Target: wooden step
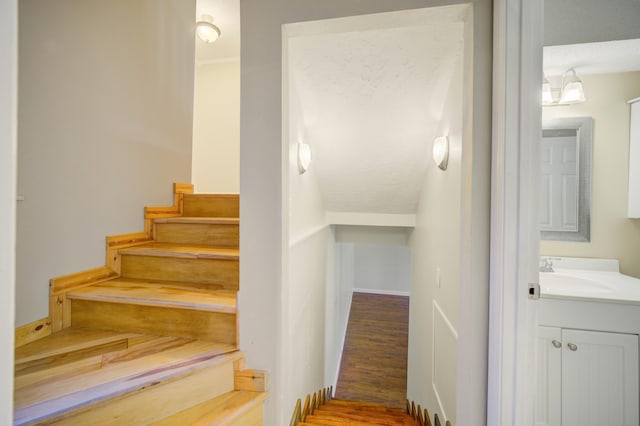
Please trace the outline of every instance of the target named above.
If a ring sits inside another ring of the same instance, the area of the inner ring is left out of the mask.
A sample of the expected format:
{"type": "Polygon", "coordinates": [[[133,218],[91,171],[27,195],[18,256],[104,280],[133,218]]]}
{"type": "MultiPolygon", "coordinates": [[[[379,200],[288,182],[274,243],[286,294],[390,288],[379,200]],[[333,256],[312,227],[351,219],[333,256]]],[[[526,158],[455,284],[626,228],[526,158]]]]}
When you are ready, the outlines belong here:
{"type": "Polygon", "coordinates": [[[239,217],[239,194],[183,194],[183,216],[190,217],[239,217]]]}
{"type": "Polygon", "coordinates": [[[67,298],[71,304],[71,324],[76,327],[110,330],[187,338],[213,341],[233,345],[237,345],[236,293],[228,291],[214,291],[207,289],[193,287],[189,284],[156,282],[123,278],[119,278],[86,287],[67,293],[67,298]]]}
{"type": "Polygon", "coordinates": [[[97,345],[101,342],[115,340],[126,340],[128,347],[96,355],[87,354],[87,358],[64,364],[65,360],[50,364],[47,368],[39,371],[24,371],[16,373],[15,400],[15,424],[21,425],[42,422],[60,424],[148,424],[135,422],[135,416],[151,416],[156,421],[233,390],[233,364],[244,357],[232,346],[172,337],[160,337],[98,332],[91,330],[77,330],[72,328],[24,346],[16,355],[18,361],[42,351],[41,359],[62,353],[72,353],[79,348],[87,348],[90,341],[97,345]],[[134,421],[129,422],[129,416],[134,416],[134,421]],[[81,364],[85,367],[77,368],[81,364]]]}
{"type": "Polygon", "coordinates": [[[40,339],[22,347],[16,348],[15,353],[15,373],[17,377],[52,367],[72,363],[76,361],[129,347],[129,340],[140,335],[98,330],[85,330],[67,329],[64,333],[60,333],[54,341],[50,338],[40,339]]]}
{"type": "Polygon", "coordinates": [[[237,391],[231,391],[216,398],[202,403],[176,414],[152,425],[157,426],[192,425],[222,425],[229,426],[233,425],[242,426],[261,426],[263,418],[263,410],[262,403],[267,396],[267,392],[237,391]]]}
{"type": "Polygon", "coordinates": [[[126,248],[119,251],[122,258],[121,275],[126,278],[141,279],[159,281],[185,282],[211,285],[215,288],[237,291],[239,282],[239,253],[237,249],[202,246],[190,246],[162,243],[153,243],[126,248]]]}
{"type": "Polygon", "coordinates": [[[157,242],[166,243],[172,243],[196,245],[206,245],[218,247],[239,248],[239,218],[185,217],[178,217],[176,218],[166,218],[154,220],[154,238],[157,242]]]}
{"type": "Polygon", "coordinates": [[[162,335],[205,340],[237,346],[237,320],[235,314],[181,309],[169,309],[153,306],[139,306],[127,304],[85,300],[71,300],[71,325],[75,327],[82,327],[99,329],[162,335]]]}
{"type": "Polygon", "coordinates": [[[236,314],[236,292],[222,290],[216,291],[205,285],[198,286],[191,283],[168,282],[132,279],[122,277],[74,290],[66,294],[67,298],[75,300],[85,300],[148,306],[206,311],[232,314],[236,314]]]}

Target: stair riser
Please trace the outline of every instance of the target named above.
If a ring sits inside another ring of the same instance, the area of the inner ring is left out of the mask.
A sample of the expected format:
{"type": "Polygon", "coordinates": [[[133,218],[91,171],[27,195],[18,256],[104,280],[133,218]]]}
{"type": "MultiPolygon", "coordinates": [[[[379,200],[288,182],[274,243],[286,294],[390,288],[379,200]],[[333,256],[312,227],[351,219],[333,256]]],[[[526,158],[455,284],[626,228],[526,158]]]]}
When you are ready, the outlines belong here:
{"type": "Polygon", "coordinates": [[[175,380],[147,387],[144,392],[138,392],[124,397],[98,404],[87,411],[69,414],[65,417],[49,424],[62,425],[134,425],[148,425],[200,403],[233,390],[233,363],[229,362],[209,367],[175,380]]]}
{"type": "Polygon", "coordinates": [[[183,216],[188,217],[239,217],[239,197],[235,195],[226,196],[222,195],[215,196],[211,195],[185,195],[183,199],[183,216]]]}
{"type": "Polygon", "coordinates": [[[71,300],[71,322],[73,327],[80,327],[167,336],[172,336],[237,345],[237,323],[235,314],[149,306],[140,306],[118,303],[78,300],[71,300]]]}
{"type": "Polygon", "coordinates": [[[194,224],[172,223],[155,223],[155,241],[163,243],[172,243],[202,245],[208,245],[225,248],[239,248],[239,225],[235,224],[194,224]]]}
{"type": "Polygon", "coordinates": [[[183,258],[179,257],[174,258],[150,256],[122,255],[122,277],[152,280],[160,280],[214,285],[229,290],[237,291],[239,287],[239,261],[226,259],[183,258]]]}

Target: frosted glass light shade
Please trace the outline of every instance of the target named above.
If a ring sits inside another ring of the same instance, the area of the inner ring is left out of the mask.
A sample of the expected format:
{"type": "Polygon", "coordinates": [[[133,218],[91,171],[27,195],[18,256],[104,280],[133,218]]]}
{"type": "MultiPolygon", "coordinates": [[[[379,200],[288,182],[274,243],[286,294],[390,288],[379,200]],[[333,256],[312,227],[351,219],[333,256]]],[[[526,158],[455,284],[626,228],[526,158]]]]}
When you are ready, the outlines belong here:
{"type": "Polygon", "coordinates": [[[432,153],[435,164],[442,170],[446,170],[448,162],[449,150],[449,144],[448,137],[444,136],[442,137],[438,137],[434,139],[432,153]]]}
{"type": "Polygon", "coordinates": [[[311,148],[309,144],[303,143],[302,142],[298,144],[298,151],[297,155],[298,163],[298,170],[300,175],[304,174],[310,166],[311,160],[311,148]]]}
{"type": "Polygon", "coordinates": [[[219,28],[213,24],[213,18],[209,15],[203,15],[200,21],[196,22],[196,33],[199,38],[206,43],[212,43],[216,41],[219,37],[221,33],[219,28]]]}
{"type": "Polygon", "coordinates": [[[553,103],[554,102],[552,94],[552,90],[550,82],[545,78],[543,82],[542,89],[542,104],[544,105],[548,105],[553,103]]]}
{"type": "Polygon", "coordinates": [[[560,103],[576,103],[585,102],[585,97],[581,81],[571,81],[566,84],[563,90],[561,98],[560,103]]]}

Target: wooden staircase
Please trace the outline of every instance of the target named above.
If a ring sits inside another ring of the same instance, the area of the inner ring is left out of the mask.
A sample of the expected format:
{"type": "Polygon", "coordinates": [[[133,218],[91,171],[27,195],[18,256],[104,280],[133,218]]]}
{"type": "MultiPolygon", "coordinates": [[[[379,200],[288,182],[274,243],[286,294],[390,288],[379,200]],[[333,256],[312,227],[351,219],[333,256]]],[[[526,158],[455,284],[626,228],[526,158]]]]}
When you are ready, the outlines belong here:
{"type": "Polygon", "coordinates": [[[174,206],[145,208],[145,232],[107,237],[106,267],[52,279],[50,289],[50,312],[51,334],[17,348],[15,372],[15,424],[114,425],[262,425],[262,402],[267,394],[267,376],[265,372],[245,369],[244,355],[238,350],[238,337],[236,296],[239,288],[239,198],[233,195],[194,194],[192,185],[174,184],[174,206]]]}
{"type": "Polygon", "coordinates": [[[382,405],[380,404],[340,399],[332,399],[315,409],[312,414],[307,415],[304,421],[296,424],[303,426],[322,426],[345,425],[361,426],[368,425],[387,425],[391,426],[402,425],[407,425],[420,426],[421,424],[407,413],[404,409],[382,405]]]}
{"type": "MultiPolygon", "coordinates": [[[[304,404],[298,399],[293,411],[289,426],[323,426],[346,425],[360,426],[371,425],[400,426],[404,425],[411,426],[432,426],[428,410],[424,409],[424,415],[421,408],[413,402],[406,401],[406,410],[401,408],[388,406],[383,404],[343,399],[333,398],[333,387],[320,390],[312,395],[307,395],[304,404]]],[[[437,414],[434,416],[435,426],[442,426],[437,414]]],[[[451,422],[447,421],[445,426],[451,426],[451,422]]]]}

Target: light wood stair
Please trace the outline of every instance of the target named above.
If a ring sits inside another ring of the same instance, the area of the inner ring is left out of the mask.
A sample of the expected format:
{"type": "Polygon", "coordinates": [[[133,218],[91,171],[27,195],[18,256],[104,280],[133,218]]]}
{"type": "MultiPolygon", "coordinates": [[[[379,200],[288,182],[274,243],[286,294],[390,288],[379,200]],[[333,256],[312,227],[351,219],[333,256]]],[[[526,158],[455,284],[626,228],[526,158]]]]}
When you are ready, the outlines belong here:
{"type": "Polygon", "coordinates": [[[298,423],[298,425],[386,425],[392,426],[403,425],[411,425],[418,426],[421,424],[400,408],[364,402],[336,399],[332,399],[314,410],[312,414],[307,415],[304,421],[298,423]]]}
{"type": "Polygon", "coordinates": [[[15,424],[116,425],[191,425],[262,425],[262,403],[266,396],[268,376],[265,372],[245,369],[244,355],[238,350],[237,306],[236,298],[239,287],[239,199],[237,195],[194,194],[190,184],[175,184],[174,189],[174,206],[145,208],[145,232],[107,237],[106,267],[52,279],[50,289],[50,319],[52,334],[16,349],[15,382],[15,424]]]}

